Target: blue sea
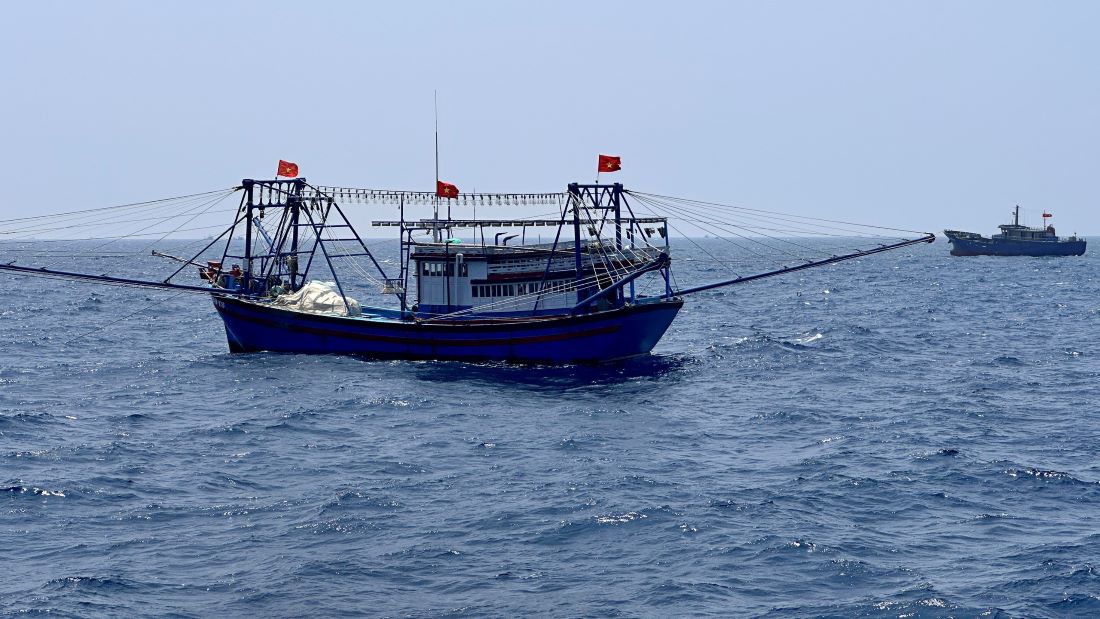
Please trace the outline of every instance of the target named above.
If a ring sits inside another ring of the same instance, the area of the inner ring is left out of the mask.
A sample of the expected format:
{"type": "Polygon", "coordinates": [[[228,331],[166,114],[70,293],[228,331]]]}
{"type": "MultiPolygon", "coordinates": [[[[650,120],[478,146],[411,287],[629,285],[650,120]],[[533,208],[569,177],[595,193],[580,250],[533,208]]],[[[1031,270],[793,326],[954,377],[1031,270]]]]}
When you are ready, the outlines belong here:
{"type": "MultiPolygon", "coordinates": [[[[518,617],[981,617],[1090,617],[1100,615],[1100,264],[1096,248],[1081,258],[952,258],[944,241],[693,296],[652,356],[600,367],[537,367],[373,360],[351,357],[228,353],[222,326],[208,298],[0,275],[0,557],[0,614],[72,617],[518,617]]],[[[144,256],[56,257],[20,261],[161,278],[174,266],[144,256]]],[[[680,284],[709,282],[724,275],[692,244],[679,244],[675,268],[680,284]]]]}

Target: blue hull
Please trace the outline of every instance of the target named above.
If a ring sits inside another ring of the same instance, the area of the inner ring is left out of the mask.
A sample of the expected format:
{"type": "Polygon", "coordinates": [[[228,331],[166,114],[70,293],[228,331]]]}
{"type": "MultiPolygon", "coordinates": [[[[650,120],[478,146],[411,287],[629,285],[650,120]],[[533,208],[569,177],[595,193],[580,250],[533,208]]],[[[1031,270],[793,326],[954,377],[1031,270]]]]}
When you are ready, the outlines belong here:
{"type": "Polygon", "coordinates": [[[214,297],[214,304],[224,322],[231,352],[268,351],[298,353],[336,353],[398,359],[425,359],[556,364],[591,364],[632,357],[649,353],[669,327],[683,303],[680,299],[642,304],[592,314],[544,318],[419,322],[380,317],[344,317],[309,314],[230,297],[214,297]]]}
{"type": "Polygon", "coordinates": [[[1086,241],[1082,240],[1074,241],[1027,241],[953,238],[949,237],[949,242],[952,246],[951,255],[958,256],[976,256],[980,255],[1003,256],[1078,256],[1084,254],[1086,247],[1086,241]]]}

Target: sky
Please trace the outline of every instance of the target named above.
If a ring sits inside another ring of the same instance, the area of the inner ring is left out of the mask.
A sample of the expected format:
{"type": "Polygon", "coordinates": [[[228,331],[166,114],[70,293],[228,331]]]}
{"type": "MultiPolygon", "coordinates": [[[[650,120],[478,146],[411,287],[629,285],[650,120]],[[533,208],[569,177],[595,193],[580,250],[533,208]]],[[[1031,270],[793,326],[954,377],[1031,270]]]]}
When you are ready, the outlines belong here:
{"type": "Polygon", "coordinates": [[[620,155],[624,169],[611,178],[640,191],[901,228],[934,231],[950,228],[992,233],[1018,203],[1028,224],[1038,224],[1043,209],[1053,213],[1060,232],[1100,233],[1096,169],[1100,168],[1099,3],[1080,1],[820,1],[380,2],[23,1],[5,4],[0,164],[9,185],[0,207],[0,219],[111,205],[230,187],[243,178],[270,178],[279,159],[295,161],[309,181],[325,185],[432,190],[434,183],[433,93],[438,93],[440,177],[467,191],[559,192],[570,182],[593,181],[597,154],[620,155]]]}

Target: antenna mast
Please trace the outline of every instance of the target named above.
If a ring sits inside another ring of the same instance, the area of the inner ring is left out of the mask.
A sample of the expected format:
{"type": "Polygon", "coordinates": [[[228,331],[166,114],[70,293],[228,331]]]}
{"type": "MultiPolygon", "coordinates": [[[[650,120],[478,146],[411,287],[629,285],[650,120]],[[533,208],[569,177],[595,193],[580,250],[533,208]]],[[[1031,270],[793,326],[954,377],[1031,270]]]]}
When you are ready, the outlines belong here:
{"type": "Polygon", "coordinates": [[[434,217],[433,238],[435,242],[440,242],[440,237],[438,225],[439,213],[439,198],[438,194],[439,172],[439,157],[438,134],[438,102],[437,91],[433,91],[433,106],[435,126],[435,167],[436,195],[434,201],[434,217]]]}

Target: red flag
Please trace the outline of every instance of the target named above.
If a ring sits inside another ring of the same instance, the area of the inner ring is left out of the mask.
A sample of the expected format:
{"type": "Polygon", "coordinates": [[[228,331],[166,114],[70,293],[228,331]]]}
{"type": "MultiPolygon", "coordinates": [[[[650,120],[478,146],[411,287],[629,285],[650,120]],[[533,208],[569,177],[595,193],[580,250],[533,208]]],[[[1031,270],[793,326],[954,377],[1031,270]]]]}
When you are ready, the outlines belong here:
{"type": "Polygon", "coordinates": [[[282,160],[279,159],[276,176],[280,176],[293,178],[298,176],[299,170],[298,165],[294,163],[282,160]]]}
{"type": "Polygon", "coordinates": [[[602,173],[619,171],[621,168],[621,157],[616,156],[598,155],[598,172],[604,172],[602,173]]]}
{"type": "Polygon", "coordinates": [[[437,196],[447,198],[456,198],[459,192],[458,188],[455,185],[437,180],[437,196]]]}

